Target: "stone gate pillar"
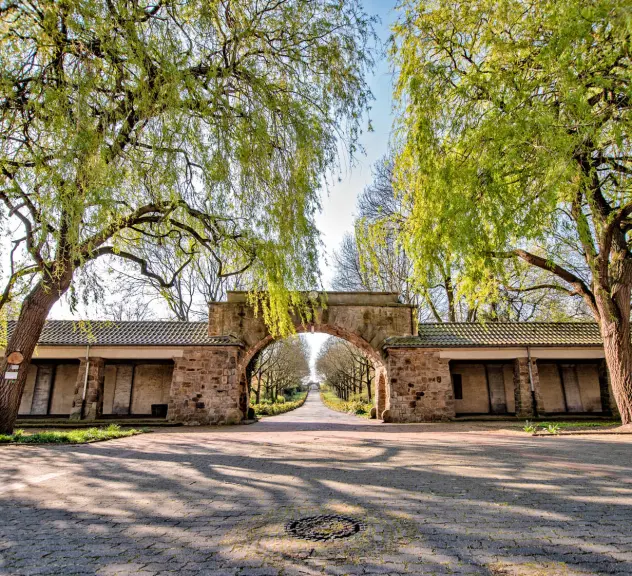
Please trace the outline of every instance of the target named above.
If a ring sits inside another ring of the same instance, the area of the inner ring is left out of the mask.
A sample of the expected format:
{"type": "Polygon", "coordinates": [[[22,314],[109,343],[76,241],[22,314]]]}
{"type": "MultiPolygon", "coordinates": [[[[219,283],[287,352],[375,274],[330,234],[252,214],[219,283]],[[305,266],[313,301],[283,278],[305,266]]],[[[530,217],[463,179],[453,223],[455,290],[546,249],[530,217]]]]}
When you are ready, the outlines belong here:
{"type": "Polygon", "coordinates": [[[410,422],[445,421],[455,417],[454,398],[448,360],[440,357],[439,351],[419,348],[405,348],[393,347],[387,349],[387,368],[390,380],[390,388],[389,409],[385,411],[384,422],[410,422]]]}
{"type": "Polygon", "coordinates": [[[105,360],[102,358],[81,358],[74,393],[74,397],[70,417],[71,420],[93,420],[98,419],[102,416],[103,408],[103,400],[105,369],[105,360]],[[84,388],[85,390],[85,400],[84,397],[84,388]]]}
{"type": "Polygon", "coordinates": [[[241,422],[245,416],[242,410],[243,402],[243,393],[238,372],[239,357],[241,353],[241,346],[233,345],[226,346],[198,347],[185,348],[182,357],[175,357],[167,420],[173,422],[179,422],[190,425],[233,424],[241,422]]]}

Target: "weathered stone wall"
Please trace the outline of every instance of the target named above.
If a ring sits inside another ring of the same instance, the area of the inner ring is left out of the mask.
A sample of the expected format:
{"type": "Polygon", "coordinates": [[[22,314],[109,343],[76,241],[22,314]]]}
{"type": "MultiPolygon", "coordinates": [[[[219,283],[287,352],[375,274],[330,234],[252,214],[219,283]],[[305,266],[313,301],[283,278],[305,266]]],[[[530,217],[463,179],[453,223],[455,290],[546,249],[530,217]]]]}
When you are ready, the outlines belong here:
{"type": "MultiPolygon", "coordinates": [[[[531,391],[529,368],[529,359],[522,357],[514,359],[514,387],[516,416],[520,418],[528,418],[534,416],[533,395],[531,391]]],[[[544,412],[544,405],[540,383],[540,376],[536,359],[531,358],[531,376],[532,377],[537,410],[539,414],[544,412]]]]}
{"type": "Polygon", "coordinates": [[[175,363],[169,401],[168,420],[192,425],[231,424],[240,422],[245,416],[240,408],[240,398],[242,394],[238,369],[239,357],[241,350],[239,346],[219,346],[217,347],[191,347],[184,350],[182,357],[174,358],[175,363]]]}
{"type": "Polygon", "coordinates": [[[507,363],[503,365],[503,374],[505,386],[505,393],[507,409],[507,412],[511,414],[515,414],[515,402],[514,379],[514,367],[513,363],[507,363]]]}
{"type": "Polygon", "coordinates": [[[38,365],[32,363],[29,367],[26,381],[19,408],[19,415],[29,415],[31,411],[33,397],[38,370],[38,365]]]}
{"type": "Polygon", "coordinates": [[[388,374],[385,367],[378,367],[375,372],[375,396],[374,400],[376,411],[376,417],[381,420],[383,412],[387,409],[388,404],[387,383],[388,374]]]}
{"type": "Polygon", "coordinates": [[[607,366],[605,360],[601,360],[598,365],[598,373],[600,392],[602,407],[602,411],[606,414],[610,414],[616,417],[620,417],[612,389],[607,366]]]}
{"type": "Polygon", "coordinates": [[[168,404],[172,380],[173,366],[169,364],[152,364],[137,364],[133,369],[133,379],[131,408],[130,413],[145,415],[151,414],[152,408],[152,404],[168,404]]]}
{"type": "Polygon", "coordinates": [[[462,378],[462,388],[463,398],[454,400],[456,414],[474,414],[489,413],[490,409],[488,386],[485,363],[479,362],[467,363],[463,362],[458,362],[451,368],[451,374],[459,374],[462,378]]]}
{"type": "Polygon", "coordinates": [[[599,368],[597,363],[582,363],[577,365],[577,373],[583,410],[586,412],[596,412],[600,413],[603,411],[599,378],[599,368]]]}
{"type": "MultiPolygon", "coordinates": [[[[307,326],[302,326],[300,318],[293,318],[298,331],[308,329],[340,337],[349,341],[376,359],[380,360],[379,353],[386,338],[394,336],[409,336],[416,332],[413,307],[399,304],[371,305],[333,304],[323,309],[318,307],[314,311],[314,321],[307,326]]],[[[261,316],[255,316],[254,310],[245,302],[235,301],[212,303],[209,308],[209,336],[231,335],[243,341],[250,352],[245,358],[247,363],[249,357],[272,341],[269,331],[261,316]]]]}
{"type": "MultiPolygon", "coordinates": [[[[104,371],[104,391],[103,414],[113,414],[113,403],[116,384],[117,372],[117,364],[106,364],[104,371]]],[[[127,414],[126,410],[125,414],[127,414]]]]}
{"type": "Polygon", "coordinates": [[[132,385],[134,374],[134,366],[127,364],[118,364],[116,367],[116,373],[114,383],[114,389],[112,403],[112,414],[127,414],[131,413],[131,401],[132,385]]]}
{"type": "Polygon", "coordinates": [[[383,417],[386,422],[417,422],[447,420],[454,418],[455,414],[454,400],[448,360],[440,358],[439,350],[407,348],[390,348],[387,352],[387,369],[390,380],[390,404],[383,417]]]}

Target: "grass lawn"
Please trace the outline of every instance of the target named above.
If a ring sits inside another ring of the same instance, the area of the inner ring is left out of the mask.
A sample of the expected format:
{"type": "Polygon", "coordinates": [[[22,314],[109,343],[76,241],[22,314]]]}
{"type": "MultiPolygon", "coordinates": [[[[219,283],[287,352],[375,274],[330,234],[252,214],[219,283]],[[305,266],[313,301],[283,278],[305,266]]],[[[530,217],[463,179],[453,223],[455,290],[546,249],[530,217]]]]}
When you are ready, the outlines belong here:
{"type": "Polygon", "coordinates": [[[96,428],[61,430],[49,430],[30,433],[26,433],[22,430],[18,429],[11,435],[0,434],[0,443],[11,444],[37,444],[48,443],[71,444],[87,443],[137,435],[148,431],[144,429],[122,429],[118,424],[112,424],[106,427],[96,428]]]}

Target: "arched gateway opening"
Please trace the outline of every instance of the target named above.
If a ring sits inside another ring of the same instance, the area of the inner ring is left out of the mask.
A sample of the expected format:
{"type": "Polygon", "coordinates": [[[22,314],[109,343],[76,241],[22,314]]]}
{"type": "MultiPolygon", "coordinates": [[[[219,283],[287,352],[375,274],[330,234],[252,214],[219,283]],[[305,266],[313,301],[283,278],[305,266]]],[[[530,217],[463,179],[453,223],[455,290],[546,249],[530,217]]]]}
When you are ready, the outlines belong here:
{"type": "MultiPolygon", "coordinates": [[[[326,303],[326,307],[314,306],[314,322],[304,324],[299,318],[295,319],[296,332],[316,332],[338,337],[350,342],[365,354],[373,363],[375,370],[375,398],[377,417],[381,418],[390,406],[390,382],[384,347],[388,338],[412,336],[416,334],[416,327],[414,307],[398,302],[398,295],[394,293],[355,293],[327,292],[322,295],[326,303]]],[[[240,343],[239,351],[227,360],[231,367],[227,374],[222,375],[223,379],[234,379],[238,389],[238,394],[226,399],[237,409],[225,420],[230,421],[246,417],[248,405],[247,369],[256,355],[274,340],[261,317],[256,315],[247,300],[247,292],[229,292],[226,302],[213,303],[209,310],[209,336],[229,337],[240,343]]]]}
{"type": "MultiPolygon", "coordinates": [[[[367,341],[355,334],[334,326],[317,323],[300,324],[295,327],[298,334],[315,334],[332,336],[337,341],[343,340],[351,344],[353,349],[364,357],[371,368],[370,373],[370,382],[366,382],[369,397],[376,409],[376,417],[380,418],[389,407],[388,399],[391,395],[387,389],[388,384],[387,369],[383,353],[372,347],[367,341]]],[[[238,370],[240,377],[240,409],[245,415],[248,411],[249,399],[256,393],[252,392],[252,381],[257,379],[256,369],[258,357],[272,346],[278,340],[269,335],[244,351],[238,370]]]]}

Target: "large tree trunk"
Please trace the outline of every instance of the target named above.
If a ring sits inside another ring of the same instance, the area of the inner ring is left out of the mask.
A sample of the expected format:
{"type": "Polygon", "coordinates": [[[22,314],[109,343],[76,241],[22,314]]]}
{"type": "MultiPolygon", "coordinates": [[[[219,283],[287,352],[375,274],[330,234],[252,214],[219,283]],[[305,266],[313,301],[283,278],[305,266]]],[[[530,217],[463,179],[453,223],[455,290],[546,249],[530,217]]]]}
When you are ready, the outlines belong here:
{"type": "MultiPolygon", "coordinates": [[[[597,291],[595,298],[598,315],[598,321],[604,347],[605,359],[610,377],[614,397],[624,425],[632,423],[632,348],[630,324],[630,304],[631,290],[629,280],[615,285],[613,289],[614,296],[609,295],[605,290],[597,291]]],[[[629,278],[631,270],[626,274],[620,274],[621,277],[629,278]]]]}
{"type": "Polygon", "coordinates": [[[605,359],[610,377],[613,393],[623,424],[632,424],[632,344],[630,340],[630,328],[629,321],[617,323],[605,320],[600,320],[600,328],[604,345],[605,359]]]}
{"type": "Polygon", "coordinates": [[[0,433],[11,434],[14,427],[31,359],[45,322],[50,311],[53,306],[67,289],[70,283],[70,279],[61,285],[52,286],[42,281],[38,282],[24,301],[21,310],[19,317],[12,334],[8,341],[4,356],[0,365],[0,433]],[[12,372],[7,361],[8,355],[14,352],[20,352],[23,357],[18,369],[17,379],[4,379],[5,372],[12,372]]]}

